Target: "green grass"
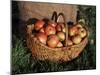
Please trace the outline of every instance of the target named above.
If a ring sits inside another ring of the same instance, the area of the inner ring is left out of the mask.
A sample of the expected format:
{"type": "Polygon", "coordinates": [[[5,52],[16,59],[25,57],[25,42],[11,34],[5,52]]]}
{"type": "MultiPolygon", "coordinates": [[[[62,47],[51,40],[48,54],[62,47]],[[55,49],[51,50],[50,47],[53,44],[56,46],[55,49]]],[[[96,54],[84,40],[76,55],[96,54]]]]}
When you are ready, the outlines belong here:
{"type": "Polygon", "coordinates": [[[17,74],[32,73],[50,72],[62,71],[66,71],[81,70],[96,69],[96,43],[95,43],[91,43],[91,40],[94,40],[94,42],[96,41],[96,16],[95,18],[96,14],[96,9],[93,5],[92,7],[86,6],[79,6],[79,10],[78,19],[84,18],[87,22],[85,23],[87,23],[87,27],[89,27],[90,34],[89,38],[89,42],[88,44],[80,55],[80,56],[73,60],[69,62],[65,62],[61,63],[57,62],[53,62],[45,60],[46,61],[41,61],[32,57],[32,55],[29,49],[27,48],[25,40],[17,29],[14,29],[13,33],[12,34],[12,54],[11,52],[12,56],[11,54],[12,60],[12,74],[17,74]]]}

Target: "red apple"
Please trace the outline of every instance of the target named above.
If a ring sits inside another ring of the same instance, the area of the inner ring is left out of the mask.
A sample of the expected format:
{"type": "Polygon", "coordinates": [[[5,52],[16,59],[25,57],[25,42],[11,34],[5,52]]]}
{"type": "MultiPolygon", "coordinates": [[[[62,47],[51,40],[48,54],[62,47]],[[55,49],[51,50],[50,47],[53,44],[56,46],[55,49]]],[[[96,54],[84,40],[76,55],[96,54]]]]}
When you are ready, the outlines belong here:
{"type": "Polygon", "coordinates": [[[61,23],[61,22],[57,24],[56,29],[57,31],[61,31],[65,32],[65,28],[64,23],[61,23]]]}
{"type": "Polygon", "coordinates": [[[35,24],[34,28],[35,26],[35,30],[39,31],[37,30],[39,30],[44,26],[45,22],[42,20],[38,20],[35,24]]]}
{"type": "Polygon", "coordinates": [[[53,34],[49,36],[47,40],[47,45],[52,48],[58,47],[57,46],[58,42],[59,44],[59,38],[55,35],[53,34]]]}
{"type": "Polygon", "coordinates": [[[69,35],[72,36],[76,35],[78,32],[78,30],[76,26],[72,27],[69,29],[69,35]]]}
{"type": "Polygon", "coordinates": [[[56,30],[53,26],[49,25],[45,28],[45,32],[47,36],[48,35],[55,34],[56,32],[56,30]]]}
{"type": "Polygon", "coordinates": [[[56,26],[56,31],[61,31],[62,29],[63,28],[59,25],[56,26]]]}
{"type": "Polygon", "coordinates": [[[52,27],[56,27],[57,23],[53,21],[49,21],[48,24],[49,25],[54,26],[52,27]]]}
{"type": "Polygon", "coordinates": [[[46,44],[47,38],[46,34],[41,32],[37,33],[36,36],[37,38],[41,43],[46,44]]]}

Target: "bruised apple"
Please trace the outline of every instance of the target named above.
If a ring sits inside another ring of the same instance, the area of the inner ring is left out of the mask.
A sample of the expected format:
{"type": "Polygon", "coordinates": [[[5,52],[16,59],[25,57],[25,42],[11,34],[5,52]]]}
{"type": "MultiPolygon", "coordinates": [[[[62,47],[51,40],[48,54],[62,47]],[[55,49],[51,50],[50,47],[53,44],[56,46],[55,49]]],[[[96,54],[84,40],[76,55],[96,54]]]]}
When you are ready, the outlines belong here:
{"type": "Polygon", "coordinates": [[[39,31],[37,30],[39,30],[44,26],[45,22],[42,20],[38,20],[35,24],[34,28],[35,26],[35,30],[39,31]]]}
{"type": "Polygon", "coordinates": [[[41,32],[37,33],[36,36],[37,38],[41,43],[46,44],[47,38],[46,34],[41,32]]]}
{"type": "Polygon", "coordinates": [[[47,36],[48,35],[55,34],[56,32],[56,30],[53,26],[49,25],[45,28],[45,32],[47,36]]]}
{"type": "Polygon", "coordinates": [[[53,34],[49,36],[47,40],[47,45],[52,48],[58,47],[57,46],[58,42],[59,44],[59,38],[55,35],[53,34]]]}

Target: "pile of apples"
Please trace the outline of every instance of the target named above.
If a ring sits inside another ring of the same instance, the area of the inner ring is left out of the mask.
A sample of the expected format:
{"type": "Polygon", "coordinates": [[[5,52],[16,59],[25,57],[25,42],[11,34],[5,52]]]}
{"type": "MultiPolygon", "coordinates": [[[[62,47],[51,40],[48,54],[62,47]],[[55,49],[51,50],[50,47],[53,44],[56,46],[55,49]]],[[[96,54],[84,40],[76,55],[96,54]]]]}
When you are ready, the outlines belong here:
{"type": "MultiPolygon", "coordinates": [[[[49,20],[47,23],[43,20],[40,20],[36,21],[36,22],[33,26],[33,30],[35,33],[35,37],[42,43],[46,45],[51,48],[55,48],[64,47],[65,46],[66,30],[64,23],[59,22],[57,23],[53,21],[49,20]]],[[[86,31],[81,25],[77,24],[78,25],[73,26],[68,29],[69,30],[68,34],[68,38],[69,38],[67,43],[69,46],[75,44],[79,44],[86,35],[87,34],[86,31]]]]}
{"type": "Polygon", "coordinates": [[[68,30],[69,34],[69,35],[68,39],[69,37],[68,42],[67,44],[70,46],[71,45],[76,45],[80,43],[81,43],[82,40],[86,37],[87,33],[86,29],[80,24],[75,24],[77,25],[73,25],[72,27],[69,27],[69,32],[68,30]]]}

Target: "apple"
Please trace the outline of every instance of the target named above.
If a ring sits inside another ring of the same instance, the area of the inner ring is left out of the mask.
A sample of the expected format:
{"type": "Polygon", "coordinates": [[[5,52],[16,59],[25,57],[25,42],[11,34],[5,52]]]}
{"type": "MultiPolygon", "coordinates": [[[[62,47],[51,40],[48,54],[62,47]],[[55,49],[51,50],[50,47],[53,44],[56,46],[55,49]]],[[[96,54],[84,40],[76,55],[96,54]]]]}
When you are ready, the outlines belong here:
{"type": "Polygon", "coordinates": [[[72,40],[74,44],[79,44],[81,42],[82,38],[78,35],[74,36],[73,35],[72,40]]]}
{"type": "Polygon", "coordinates": [[[82,39],[83,38],[87,35],[87,34],[86,30],[84,28],[80,28],[82,29],[79,29],[79,33],[78,33],[82,39]]]}
{"type": "Polygon", "coordinates": [[[64,41],[65,39],[65,33],[63,32],[57,32],[57,35],[60,41],[64,41]]]}
{"type": "Polygon", "coordinates": [[[57,32],[62,31],[62,27],[59,25],[56,26],[56,31],[59,31],[57,32]]]}
{"type": "Polygon", "coordinates": [[[73,42],[69,39],[68,38],[67,45],[69,46],[73,45],[73,42]]]}
{"type": "Polygon", "coordinates": [[[46,33],[45,32],[45,28],[42,27],[40,30],[40,32],[46,33]]]}
{"type": "Polygon", "coordinates": [[[59,44],[59,38],[55,35],[53,34],[49,36],[47,40],[47,45],[52,48],[58,47],[57,46],[58,42],[59,44]]]}
{"type": "Polygon", "coordinates": [[[45,28],[45,32],[47,36],[48,35],[55,34],[56,32],[56,30],[53,26],[49,25],[45,28]]]}
{"type": "Polygon", "coordinates": [[[37,38],[41,43],[46,44],[47,38],[46,34],[41,32],[37,33],[36,36],[37,38]]]}
{"type": "Polygon", "coordinates": [[[63,45],[59,40],[59,43],[57,45],[58,49],[60,47],[63,47],[63,45]]]}
{"type": "Polygon", "coordinates": [[[49,21],[48,24],[49,25],[54,26],[52,27],[56,27],[57,23],[53,21],[49,21]]]}
{"type": "Polygon", "coordinates": [[[62,30],[62,32],[66,33],[66,31],[65,26],[62,30]]]}
{"type": "Polygon", "coordinates": [[[61,31],[65,33],[66,32],[65,28],[64,23],[59,22],[56,27],[57,32],[58,31],[61,31]]]}
{"type": "Polygon", "coordinates": [[[35,26],[34,26],[36,31],[40,30],[44,25],[46,23],[42,20],[38,20],[35,24],[35,26]]]}
{"type": "Polygon", "coordinates": [[[78,30],[76,26],[69,28],[69,35],[72,36],[76,35],[78,32],[78,30]]]}
{"type": "Polygon", "coordinates": [[[82,29],[82,25],[81,24],[77,24],[76,27],[80,29],[81,27],[82,29]]]}

